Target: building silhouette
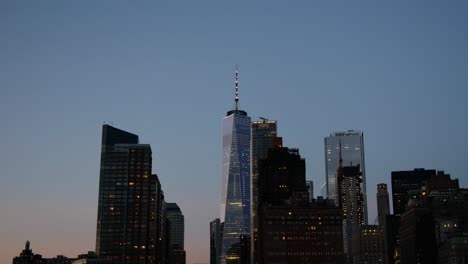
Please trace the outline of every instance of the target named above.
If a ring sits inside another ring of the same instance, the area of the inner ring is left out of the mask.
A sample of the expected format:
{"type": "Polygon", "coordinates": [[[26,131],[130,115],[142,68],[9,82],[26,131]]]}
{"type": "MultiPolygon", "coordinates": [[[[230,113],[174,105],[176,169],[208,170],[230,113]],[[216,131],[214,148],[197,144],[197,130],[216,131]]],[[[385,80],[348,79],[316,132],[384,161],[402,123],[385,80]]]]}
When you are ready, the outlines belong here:
{"type": "Polygon", "coordinates": [[[411,197],[410,192],[413,191],[419,191],[423,185],[424,181],[428,180],[431,176],[436,174],[436,170],[426,170],[422,168],[418,168],[411,171],[393,171],[391,174],[392,188],[392,192],[393,210],[395,215],[399,216],[403,214],[411,197]]]}
{"type": "Polygon", "coordinates": [[[324,200],[309,202],[309,197],[305,180],[305,160],[300,157],[298,149],[291,149],[279,146],[269,150],[267,158],[259,161],[258,191],[258,218],[259,222],[258,235],[259,248],[258,255],[259,263],[344,263],[343,251],[341,210],[334,205],[332,200],[324,200]]]}
{"type": "Polygon", "coordinates": [[[158,177],[152,173],[152,154],[150,145],[138,143],[138,136],[108,125],[103,125],[99,191],[96,241],[96,253],[100,259],[108,260],[114,263],[137,264],[162,263],[166,261],[165,254],[165,206],[164,197],[158,177]]]}
{"type": "Polygon", "coordinates": [[[210,264],[217,264],[221,263],[221,256],[223,228],[223,222],[222,224],[220,220],[221,219],[217,218],[211,222],[210,223],[210,264]]]}
{"type": "Polygon", "coordinates": [[[306,180],[306,185],[308,190],[309,200],[309,202],[312,202],[314,198],[314,194],[313,187],[314,189],[313,181],[311,180],[307,181],[306,180]]]}
{"type": "Polygon", "coordinates": [[[385,222],[386,216],[390,214],[389,200],[389,196],[387,188],[387,185],[383,183],[379,183],[381,184],[377,184],[377,195],[376,193],[377,199],[377,204],[378,220],[378,224],[383,227],[385,226],[385,222]]]}
{"type": "Polygon", "coordinates": [[[186,260],[186,254],[184,244],[184,236],[185,232],[184,217],[180,208],[176,203],[167,203],[166,210],[168,225],[169,236],[168,239],[168,264],[185,264],[186,260]]]}
{"type": "Polygon", "coordinates": [[[250,236],[251,215],[250,204],[250,154],[251,120],[245,111],[239,109],[237,67],[236,68],[236,87],[235,106],[234,110],[228,111],[226,116],[223,121],[222,171],[221,202],[221,213],[220,218],[224,223],[224,227],[222,247],[222,263],[240,263],[240,239],[242,235],[246,235],[250,236]]]}
{"type": "Polygon", "coordinates": [[[351,164],[354,165],[360,164],[361,179],[360,188],[363,195],[363,208],[364,222],[366,225],[368,220],[367,211],[367,202],[366,179],[365,161],[364,152],[364,136],[362,131],[347,130],[349,131],[338,132],[334,132],[324,139],[325,145],[325,153],[326,183],[327,197],[334,200],[338,207],[338,177],[337,172],[339,164],[340,154],[344,165],[347,166],[351,164]],[[340,143],[342,147],[340,149],[340,143]]]}
{"type": "Polygon", "coordinates": [[[34,254],[30,246],[30,242],[26,241],[25,245],[25,249],[21,252],[19,256],[15,257],[13,260],[13,264],[47,264],[47,260],[42,258],[42,255],[38,254],[34,254]]]}
{"type": "Polygon", "coordinates": [[[264,118],[260,121],[253,121],[251,125],[251,238],[251,263],[258,263],[258,258],[256,252],[258,238],[257,234],[258,228],[257,218],[258,182],[258,161],[267,158],[268,150],[274,146],[275,142],[281,140],[281,138],[277,138],[277,121],[268,120],[264,118]]]}

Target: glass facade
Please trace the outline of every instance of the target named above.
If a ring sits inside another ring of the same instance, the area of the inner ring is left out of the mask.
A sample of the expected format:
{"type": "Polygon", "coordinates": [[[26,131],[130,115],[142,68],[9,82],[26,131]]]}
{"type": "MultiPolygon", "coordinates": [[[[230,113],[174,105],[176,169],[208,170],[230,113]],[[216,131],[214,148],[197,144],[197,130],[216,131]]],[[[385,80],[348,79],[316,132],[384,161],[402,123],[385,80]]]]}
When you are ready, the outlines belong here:
{"type": "Polygon", "coordinates": [[[223,122],[222,176],[221,199],[221,221],[224,221],[224,229],[222,247],[222,263],[240,263],[240,239],[241,235],[250,235],[250,150],[251,120],[244,111],[238,110],[229,111],[223,122]]]}
{"type": "Polygon", "coordinates": [[[362,175],[361,190],[363,194],[364,210],[364,220],[367,225],[367,203],[366,180],[364,150],[363,132],[350,130],[345,132],[333,132],[330,136],[325,138],[325,152],[327,197],[334,200],[338,206],[337,173],[339,163],[340,141],[342,147],[341,149],[343,162],[343,166],[360,165],[362,175]]]}

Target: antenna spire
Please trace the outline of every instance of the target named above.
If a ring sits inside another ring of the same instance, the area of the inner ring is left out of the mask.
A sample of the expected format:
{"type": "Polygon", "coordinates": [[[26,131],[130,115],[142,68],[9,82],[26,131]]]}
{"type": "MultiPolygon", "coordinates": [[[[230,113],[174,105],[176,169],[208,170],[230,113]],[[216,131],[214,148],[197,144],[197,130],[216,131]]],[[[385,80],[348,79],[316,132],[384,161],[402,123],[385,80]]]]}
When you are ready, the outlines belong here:
{"type": "Polygon", "coordinates": [[[238,66],[236,63],[235,78],[235,110],[238,111],[239,98],[238,95],[238,66]]]}

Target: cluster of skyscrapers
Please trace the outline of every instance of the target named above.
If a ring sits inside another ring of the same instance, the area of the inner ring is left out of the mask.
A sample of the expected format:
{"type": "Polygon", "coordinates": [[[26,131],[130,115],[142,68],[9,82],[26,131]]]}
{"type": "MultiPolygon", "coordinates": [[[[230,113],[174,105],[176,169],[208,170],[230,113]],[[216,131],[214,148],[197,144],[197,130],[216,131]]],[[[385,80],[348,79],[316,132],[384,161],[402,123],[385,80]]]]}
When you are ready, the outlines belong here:
{"type": "Polygon", "coordinates": [[[313,182],[306,180],[306,165],[298,149],[283,147],[282,138],[277,136],[277,122],[263,118],[253,122],[245,111],[239,109],[238,82],[236,68],[235,97],[235,109],[228,112],[223,122],[221,207],[220,217],[210,223],[210,264],[243,263],[399,263],[468,263],[468,190],[459,188],[457,180],[453,180],[442,172],[420,169],[409,171],[392,172],[392,196],[394,214],[390,214],[390,201],[386,183],[377,184],[378,224],[368,224],[367,192],[363,132],[352,130],[332,133],[324,139],[325,155],[325,183],[321,189],[322,196],[313,197],[313,182]]]}
{"type": "MultiPolygon", "coordinates": [[[[324,139],[325,171],[325,183],[321,188],[321,196],[313,197],[313,181],[306,181],[306,163],[298,149],[285,147],[277,132],[278,122],[262,118],[253,122],[245,111],[239,109],[238,85],[238,73],[236,69],[234,109],[227,112],[223,121],[220,217],[210,223],[210,264],[331,263],[361,264],[468,263],[468,189],[460,188],[458,181],[442,171],[419,169],[408,171],[395,171],[391,173],[391,189],[393,209],[391,214],[389,191],[385,183],[376,185],[378,224],[368,224],[368,214],[363,132],[352,130],[332,133],[324,139]]],[[[178,204],[166,202],[159,178],[152,170],[152,153],[150,144],[139,144],[139,136],[105,124],[102,133],[101,159],[96,238],[96,251],[70,259],[60,256],[51,260],[32,253],[29,241],[21,254],[13,260],[13,264],[86,264],[184,264],[186,260],[184,245],[184,217],[178,204]]]]}

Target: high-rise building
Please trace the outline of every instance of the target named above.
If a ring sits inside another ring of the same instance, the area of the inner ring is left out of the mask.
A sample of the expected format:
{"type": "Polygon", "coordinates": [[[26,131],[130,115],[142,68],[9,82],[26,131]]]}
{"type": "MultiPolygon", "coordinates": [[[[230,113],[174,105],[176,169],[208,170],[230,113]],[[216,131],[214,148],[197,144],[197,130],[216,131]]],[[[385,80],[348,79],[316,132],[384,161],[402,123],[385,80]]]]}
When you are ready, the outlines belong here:
{"type": "Polygon", "coordinates": [[[398,263],[399,259],[400,250],[399,249],[399,243],[400,239],[399,234],[400,225],[401,221],[400,220],[400,216],[396,216],[392,214],[393,215],[387,215],[386,217],[384,231],[384,243],[386,259],[386,264],[391,264],[398,263]]]}
{"type": "Polygon", "coordinates": [[[307,181],[306,180],[306,185],[308,190],[309,200],[309,202],[312,202],[314,198],[314,194],[313,189],[314,188],[313,181],[311,180],[307,181]]]}
{"type": "Polygon", "coordinates": [[[389,201],[389,195],[387,189],[387,185],[383,183],[381,183],[377,185],[377,203],[378,219],[378,223],[381,227],[385,227],[385,222],[386,216],[390,214],[389,201]]]}
{"type": "Polygon", "coordinates": [[[223,229],[223,223],[221,223],[219,218],[217,218],[211,222],[210,223],[210,264],[220,264],[221,262],[222,237],[223,229]]]}
{"type": "Polygon", "coordinates": [[[250,240],[251,246],[251,263],[258,263],[255,247],[257,246],[256,241],[258,240],[257,233],[258,226],[257,219],[257,202],[258,196],[257,192],[258,178],[258,161],[267,158],[268,150],[274,146],[276,141],[280,141],[282,139],[277,137],[277,121],[269,120],[264,118],[260,121],[253,121],[251,125],[251,235],[252,239],[250,240]]]}
{"type": "Polygon", "coordinates": [[[223,121],[222,171],[221,202],[221,221],[224,221],[223,243],[222,250],[222,263],[240,263],[240,242],[241,235],[246,235],[250,236],[251,215],[250,204],[250,156],[251,120],[245,111],[239,109],[237,67],[236,68],[236,87],[235,106],[234,110],[228,111],[226,116],[223,121]]]}
{"type": "Polygon", "coordinates": [[[269,150],[267,158],[259,161],[258,191],[258,218],[259,222],[258,235],[259,246],[258,254],[259,263],[344,263],[343,253],[341,212],[332,201],[320,199],[320,201],[309,202],[307,188],[305,180],[305,160],[300,157],[298,149],[290,149],[279,146],[269,150]]]}
{"type": "Polygon", "coordinates": [[[163,196],[157,176],[152,173],[152,158],[151,147],[146,144],[138,144],[138,136],[108,125],[103,125],[100,176],[96,244],[96,252],[99,258],[113,261],[114,263],[139,264],[158,263],[163,256],[162,247],[159,243],[162,239],[161,232],[162,221],[161,214],[164,210],[163,196]]]}
{"type": "Polygon", "coordinates": [[[341,152],[343,162],[343,166],[356,165],[360,166],[362,180],[360,188],[363,194],[364,210],[364,220],[367,225],[367,202],[366,177],[364,151],[364,139],[363,132],[350,130],[343,132],[335,132],[324,139],[325,145],[326,178],[327,196],[331,199],[335,200],[336,205],[338,205],[338,181],[337,172],[339,164],[339,153],[341,152]],[[340,144],[342,145],[342,149],[340,151],[340,144]]]}
{"type": "Polygon", "coordinates": [[[362,263],[383,264],[385,263],[384,250],[384,236],[383,227],[376,225],[362,225],[359,229],[354,231],[353,240],[352,252],[353,258],[353,263],[358,264],[362,263]]]}
{"type": "Polygon", "coordinates": [[[47,260],[42,258],[43,257],[39,254],[35,254],[33,253],[31,248],[30,247],[30,242],[26,241],[25,245],[25,249],[20,253],[20,256],[15,257],[13,260],[13,264],[47,264],[47,260]]]}
{"type": "Polygon", "coordinates": [[[168,224],[169,232],[169,257],[169,264],[185,264],[185,256],[186,256],[184,248],[184,216],[178,205],[175,203],[166,203],[166,212],[168,224]]]}
{"type": "Polygon", "coordinates": [[[353,236],[360,228],[365,223],[363,209],[363,195],[360,188],[361,184],[361,172],[359,164],[355,166],[350,166],[342,167],[342,163],[341,161],[337,172],[338,178],[338,195],[339,207],[342,211],[343,223],[343,236],[344,250],[348,263],[352,263],[352,246],[353,236]]]}
{"type": "Polygon", "coordinates": [[[399,216],[403,214],[411,197],[410,192],[413,191],[419,191],[423,185],[424,181],[427,181],[431,176],[436,174],[436,170],[426,170],[422,168],[418,169],[414,169],[413,171],[393,171],[391,174],[392,188],[392,192],[393,210],[395,215],[399,216]]]}

